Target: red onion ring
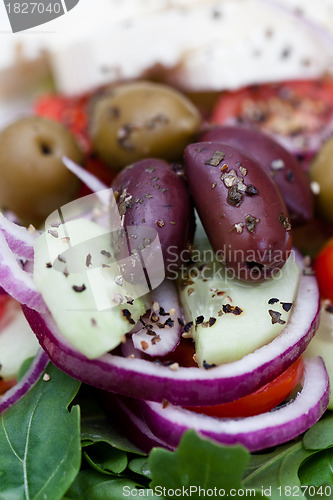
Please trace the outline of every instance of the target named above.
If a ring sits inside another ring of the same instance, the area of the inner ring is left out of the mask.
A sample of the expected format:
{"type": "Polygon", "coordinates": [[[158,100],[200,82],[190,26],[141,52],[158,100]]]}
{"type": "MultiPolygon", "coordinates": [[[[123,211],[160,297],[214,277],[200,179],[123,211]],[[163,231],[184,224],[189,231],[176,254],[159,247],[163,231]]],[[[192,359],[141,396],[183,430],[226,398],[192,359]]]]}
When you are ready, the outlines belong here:
{"type": "Polygon", "coordinates": [[[108,189],[108,186],[101,181],[93,174],[89,172],[77,164],[67,157],[63,157],[62,160],[66,168],[70,171],[86,185],[92,192],[97,193],[98,191],[102,191],[108,189]]]}
{"type": "Polygon", "coordinates": [[[306,359],[304,366],[304,373],[303,388],[293,401],[266,413],[250,417],[234,419],[221,419],[195,413],[182,408],[153,402],[141,401],[140,404],[144,418],[154,435],[163,440],[170,446],[175,448],[178,444],[183,433],[188,429],[192,429],[225,445],[231,445],[240,444],[246,447],[252,452],[275,446],[291,440],[304,432],[320,419],[329,404],[329,378],[323,360],[319,358],[306,359]]]}
{"type": "Polygon", "coordinates": [[[9,246],[3,233],[0,230],[0,285],[6,292],[19,302],[39,311],[46,311],[47,309],[46,305],[39,291],[38,291],[31,275],[21,267],[9,246]]]}
{"type": "Polygon", "coordinates": [[[49,361],[49,360],[45,352],[41,349],[40,349],[29,368],[25,374],[17,384],[7,391],[6,391],[4,395],[0,396],[0,414],[14,404],[30,390],[34,384],[38,381],[46,367],[49,361]]]}
{"type": "Polygon", "coordinates": [[[175,349],[179,343],[181,338],[181,327],[177,319],[183,319],[179,301],[177,287],[175,282],[170,280],[164,280],[164,282],[152,291],[152,301],[158,305],[158,309],[155,315],[158,317],[157,323],[151,321],[152,314],[147,320],[147,324],[151,324],[151,328],[147,329],[144,327],[133,333],[127,342],[132,342],[136,350],[152,357],[167,355],[175,349]],[[161,317],[159,311],[161,305],[168,314],[161,317]],[[166,321],[171,323],[159,328],[157,325],[166,321]],[[156,337],[152,336],[154,331],[156,337]]]}
{"type": "Polygon", "coordinates": [[[333,56],[333,38],[330,32],[322,26],[320,26],[307,17],[300,11],[295,7],[291,7],[284,3],[279,2],[275,0],[260,0],[260,1],[269,5],[295,18],[296,19],[316,35],[320,39],[322,40],[331,54],[333,56]]]}
{"type": "Polygon", "coordinates": [[[141,419],[140,411],[137,400],[129,399],[122,397],[118,397],[114,394],[106,393],[102,397],[102,402],[112,422],[119,430],[122,433],[136,446],[144,453],[148,454],[153,447],[163,447],[171,450],[172,448],[153,434],[145,422],[141,419]]]}
{"type": "Polygon", "coordinates": [[[0,213],[0,229],[3,234],[10,249],[17,257],[30,260],[33,260],[34,256],[34,249],[33,245],[35,237],[39,232],[37,231],[35,235],[30,233],[28,229],[13,222],[0,213]]]}
{"type": "Polygon", "coordinates": [[[136,398],[157,401],[167,400],[174,404],[184,406],[199,406],[216,404],[237,399],[254,391],[277,376],[295,361],[304,350],[313,336],[318,326],[320,306],[318,286],[315,277],[302,273],[300,279],[298,290],[289,322],[280,335],[267,345],[245,356],[240,360],[211,368],[207,370],[194,367],[186,368],[182,367],[174,371],[169,367],[143,359],[124,358],[118,355],[106,354],[99,358],[91,360],[76,350],[63,338],[49,314],[40,314],[23,305],[23,311],[32,329],[53,363],[69,375],[91,385],[110,391],[136,398]]]}

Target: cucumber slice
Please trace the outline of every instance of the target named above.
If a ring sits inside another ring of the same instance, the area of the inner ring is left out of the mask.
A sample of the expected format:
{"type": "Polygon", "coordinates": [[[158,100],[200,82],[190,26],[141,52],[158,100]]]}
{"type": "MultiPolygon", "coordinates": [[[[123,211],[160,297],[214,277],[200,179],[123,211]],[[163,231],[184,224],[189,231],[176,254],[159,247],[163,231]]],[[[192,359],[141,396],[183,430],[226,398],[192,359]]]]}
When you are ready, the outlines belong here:
{"type": "Polygon", "coordinates": [[[183,275],[179,285],[181,302],[184,309],[185,321],[193,325],[189,333],[194,338],[196,349],[196,358],[199,366],[219,365],[237,360],[270,342],[282,331],[290,316],[298,285],[299,275],[299,268],[292,254],[276,278],[257,283],[247,283],[228,278],[224,269],[218,261],[205,236],[199,227],[194,250],[192,257],[195,262],[183,275]]]}
{"type": "Polygon", "coordinates": [[[89,358],[95,358],[113,349],[120,344],[126,334],[146,311],[148,307],[147,298],[148,286],[145,279],[140,285],[129,285],[121,276],[118,264],[112,256],[110,231],[101,225],[86,219],[75,219],[62,224],[58,220],[35,241],[34,278],[37,288],[41,293],[62,335],[77,349],[89,358]]]}

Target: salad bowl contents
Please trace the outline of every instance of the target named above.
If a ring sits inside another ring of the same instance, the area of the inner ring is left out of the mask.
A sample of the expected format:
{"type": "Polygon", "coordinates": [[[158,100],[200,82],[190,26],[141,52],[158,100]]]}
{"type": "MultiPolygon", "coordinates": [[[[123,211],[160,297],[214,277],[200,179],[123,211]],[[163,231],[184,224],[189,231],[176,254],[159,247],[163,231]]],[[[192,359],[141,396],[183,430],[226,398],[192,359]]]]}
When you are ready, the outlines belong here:
{"type": "Polygon", "coordinates": [[[319,224],[320,241],[331,233],[330,174],[325,175],[330,147],[331,105],[324,92],[333,84],[326,79],[266,84],[220,93],[213,110],[197,108],[198,100],[170,86],[145,79],[111,84],[74,98],[58,95],[41,96],[34,105],[34,115],[13,122],[0,133],[0,164],[5,178],[0,191],[0,282],[4,300],[22,307],[29,341],[14,334],[21,329],[22,312],[7,320],[14,333],[10,335],[3,319],[0,336],[3,352],[14,353],[13,345],[20,343],[20,356],[11,372],[1,365],[0,408],[2,418],[0,462],[0,479],[6,459],[11,459],[0,494],[17,493],[17,498],[85,498],[88,489],[103,485],[104,498],[115,498],[117,487],[140,488],[164,483],[157,471],[165,459],[171,472],[184,448],[191,464],[189,451],[195,442],[199,452],[228,457],[243,454],[244,462],[239,478],[223,479],[225,488],[254,486],[257,496],[270,498],[263,464],[273,464],[280,479],[286,464],[294,459],[294,473],[276,481],[275,488],[313,486],[326,495],[333,481],[312,472],[331,452],[332,440],[313,437],[328,434],[332,426],[330,387],[333,375],[331,359],[332,291],[329,279],[332,243],[327,244],[311,263],[305,240],[315,220],[319,224]],[[71,439],[59,441],[50,466],[61,472],[62,462],[67,469],[55,491],[46,477],[38,482],[33,447],[41,451],[36,417],[42,419],[42,408],[54,397],[59,407],[50,405],[71,430],[71,439]],[[24,407],[28,410],[20,436],[14,439],[11,434],[24,407]],[[82,408],[81,426],[77,404],[82,408]],[[84,461],[80,471],[81,446],[84,461]]]}

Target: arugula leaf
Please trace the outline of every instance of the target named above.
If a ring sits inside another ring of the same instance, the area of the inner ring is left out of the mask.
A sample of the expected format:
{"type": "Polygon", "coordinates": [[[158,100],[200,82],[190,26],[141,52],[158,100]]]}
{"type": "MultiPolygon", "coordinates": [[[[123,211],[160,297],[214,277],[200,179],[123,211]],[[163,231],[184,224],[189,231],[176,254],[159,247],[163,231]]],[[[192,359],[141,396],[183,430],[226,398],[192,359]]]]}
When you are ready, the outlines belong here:
{"type": "Polygon", "coordinates": [[[100,414],[82,418],[81,431],[81,437],[85,446],[91,443],[103,442],[107,443],[111,446],[123,451],[143,455],[143,453],[126,438],[115,429],[110,423],[105,415],[106,414],[100,414]]]}
{"type": "Polygon", "coordinates": [[[305,450],[303,446],[298,449],[296,449],[288,454],[282,461],[279,474],[280,484],[283,486],[294,487],[298,488],[301,486],[301,482],[299,478],[298,472],[301,465],[309,456],[313,454],[313,451],[305,450]]]}
{"type": "MultiPolygon", "coordinates": [[[[246,471],[246,477],[244,481],[245,487],[262,488],[267,491],[271,490],[270,500],[278,500],[290,498],[289,488],[303,496],[301,486],[305,484],[299,474],[303,464],[313,455],[318,455],[318,450],[309,450],[304,448],[302,440],[297,441],[280,446],[270,453],[262,453],[255,455],[251,455],[250,461],[246,471]]],[[[310,467],[317,468],[317,460],[315,457],[310,467]]]]}
{"type": "MultiPolygon", "coordinates": [[[[318,486],[327,485],[331,486],[333,491],[333,412],[326,412],[325,416],[307,431],[302,439],[280,446],[271,452],[251,455],[244,477],[244,482],[246,486],[270,488],[272,492],[271,499],[289,498],[288,495],[283,495],[284,487],[293,488],[303,496],[301,486],[318,486]]],[[[305,498],[317,498],[312,492],[310,497],[305,490],[305,498]]]]}
{"type": "Polygon", "coordinates": [[[63,495],[79,471],[81,458],[79,414],[79,407],[74,407],[68,412],[68,407],[78,390],[80,384],[51,365],[46,368],[46,373],[50,376],[49,380],[40,379],[34,387],[19,401],[0,416],[0,499],[30,500],[61,499],[63,495]]]}
{"type": "Polygon", "coordinates": [[[302,442],[296,442],[296,443],[280,446],[270,453],[261,453],[258,455],[251,455],[244,482],[247,487],[251,487],[258,488],[259,486],[265,489],[271,489],[273,495],[278,495],[278,488],[282,485],[280,479],[280,471],[283,460],[290,454],[302,448],[302,442]]]}
{"type": "Polygon", "coordinates": [[[245,482],[250,482],[255,480],[256,476],[260,475],[261,479],[264,476],[270,478],[271,473],[271,469],[275,466],[275,464],[283,460],[284,457],[289,453],[293,451],[294,447],[298,450],[299,444],[291,443],[293,444],[287,443],[288,444],[281,445],[269,452],[265,451],[259,452],[255,454],[251,454],[249,461],[245,470],[244,475],[245,482]]]}
{"type": "Polygon", "coordinates": [[[300,478],[303,485],[310,485],[317,486],[328,485],[332,486],[332,495],[333,493],[333,449],[331,448],[318,453],[317,453],[312,457],[304,462],[300,468],[299,473],[300,478]]]}
{"type": "Polygon", "coordinates": [[[303,440],[304,447],[310,450],[322,450],[333,446],[333,411],[327,411],[321,420],[320,420],[305,433],[303,440]]]}
{"type": "Polygon", "coordinates": [[[145,477],[145,478],[152,479],[152,477],[149,465],[149,458],[147,457],[139,457],[131,460],[129,462],[128,466],[131,471],[139,475],[141,475],[145,477]]]}
{"type": "MultiPolygon", "coordinates": [[[[142,489],[142,486],[133,480],[120,478],[109,478],[111,477],[91,470],[84,470],[79,473],[63,500],[123,500],[126,498],[138,497],[139,495],[138,489],[142,489]]],[[[149,492],[149,498],[156,498],[158,497],[151,492],[149,492]]]]}
{"type": "MultiPolygon", "coordinates": [[[[167,492],[180,488],[189,491],[195,487],[199,492],[199,487],[206,491],[211,490],[224,490],[226,497],[231,489],[243,489],[242,478],[244,469],[249,459],[249,452],[242,446],[223,447],[207,439],[202,438],[194,431],[189,430],[184,434],[176,451],[172,452],[159,448],[153,449],[148,460],[152,476],[151,488],[165,488],[167,492]]],[[[255,496],[263,496],[258,492],[255,496]]]]}
{"type": "Polygon", "coordinates": [[[84,454],[86,461],[95,469],[100,472],[108,474],[119,474],[123,472],[126,468],[128,463],[127,454],[126,452],[119,449],[113,447],[108,444],[100,442],[102,443],[97,443],[88,447],[84,454]]]}

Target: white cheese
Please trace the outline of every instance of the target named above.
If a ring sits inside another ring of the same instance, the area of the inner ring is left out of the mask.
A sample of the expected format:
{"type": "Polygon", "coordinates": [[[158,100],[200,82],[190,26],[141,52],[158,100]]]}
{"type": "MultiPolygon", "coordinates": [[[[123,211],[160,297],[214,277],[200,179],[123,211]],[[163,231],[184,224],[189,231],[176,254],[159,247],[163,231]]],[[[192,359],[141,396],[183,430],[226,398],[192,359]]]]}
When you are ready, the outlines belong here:
{"type": "MultiPolygon", "coordinates": [[[[137,77],[157,66],[162,67],[164,76],[170,82],[188,90],[217,90],[234,88],[252,83],[289,78],[303,78],[317,76],[332,69],[333,33],[333,0],[223,0],[95,0],[80,0],[76,7],[64,15],[45,25],[13,35],[9,31],[8,21],[2,20],[0,70],[8,65],[14,54],[14,45],[21,44],[24,56],[28,59],[35,58],[43,48],[48,51],[57,86],[64,94],[76,94],[91,90],[109,82],[137,77]],[[295,10],[303,12],[303,20],[295,14],[295,10]]],[[[0,18],[6,19],[6,12],[0,12],[0,18]]]]}
{"type": "Polygon", "coordinates": [[[332,2],[321,0],[314,7],[313,2],[302,2],[302,7],[310,25],[294,14],[288,3],[285,8],[277,7],[274,2],[262,0],[205,0],[194,2],[172,2],[169,8],[163,8],[166,2],[159,2],[159,8],[137,12],[137,16],[129,17],[125,16],[106,30],[101,29],[97,35],[95,30],[68,43],[57,40],[51,50],[51,59],[57,82],[61,91],[70,94],[83,92],[115,80],[135,78],[156,65],[160,65],[168,81],[185,89],[196,90],[215,90],[235,88],[247,84],[289,78],[301,78],[317,76],[331,69],[332,42],[319,31],[312,26],[313,22],[327,28],[332,25],[326,19],[333,19],[332,2]],[[312,14],[315,10],[316,16],[313,21],[312,14]]]}

